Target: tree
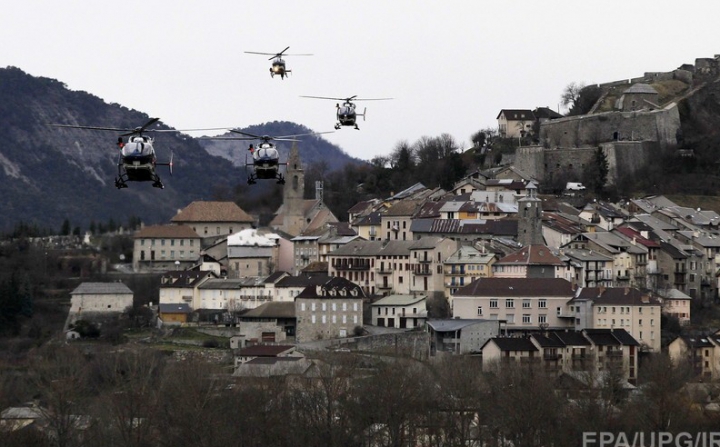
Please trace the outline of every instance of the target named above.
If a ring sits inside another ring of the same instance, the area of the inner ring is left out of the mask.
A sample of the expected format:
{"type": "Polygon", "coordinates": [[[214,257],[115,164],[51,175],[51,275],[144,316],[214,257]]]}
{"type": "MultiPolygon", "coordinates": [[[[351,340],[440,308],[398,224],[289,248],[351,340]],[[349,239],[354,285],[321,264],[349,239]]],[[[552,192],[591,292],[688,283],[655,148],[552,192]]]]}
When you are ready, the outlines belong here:
{"type": "Polygon", "coordinates": [[[71,226],[70,222],[66,217],[63,222],[61,227],[60,234],[64,236],[69,235],[70,235],[71,230],[71,226]]]}
{"type": "Polygon", "coordinates": [[[596,85],[587,86],[583,83],[573,83],[567,85],[561,96],[561,104],[568,108],[567,116],[572,116],[583,115],[589,112],[602,95],[602,90],[596,85]]]}
{"type": "Polygon", "coordinates": [[[592,162],[585,166],[583,173],[583,182],[587,188],[594,191],[597,196],[602,195],[608,178],[609,168],[607,157],[602,147],[598,146],[596,150],[592,162]]]}
{"type": "Polygon", "coordinates": [[[561,95],[561,104],[567,108],[571,111],[575,106],[579,99],[581,90],[585,87],[585,83],[578,83],[572,82],[567,85],[561,95]]]}

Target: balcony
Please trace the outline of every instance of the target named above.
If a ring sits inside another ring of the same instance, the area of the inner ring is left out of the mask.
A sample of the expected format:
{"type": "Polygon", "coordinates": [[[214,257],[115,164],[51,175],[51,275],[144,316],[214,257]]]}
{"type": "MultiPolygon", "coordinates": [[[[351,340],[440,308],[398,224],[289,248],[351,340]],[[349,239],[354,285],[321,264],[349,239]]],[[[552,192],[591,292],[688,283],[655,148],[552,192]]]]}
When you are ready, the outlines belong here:
{"type": "Polygon", "coordinates": [[[544,353],[543,356],[543,360],[550,361],[556,361],[560,359],[561,358],[561,354],[557,353],[544,353]]]}
{"type": "Polygon", "coordinates": [[[610,350],[606,351],[606,357],[614,357],[612,358],[622,357],[623,353],[621,350],[610,350]]]}
{"type": "Polygon", "coordinates": [[[429,269],[414,269],[413,274],[418,275],[424,275],[428,276],[433,274],[433,272],[429,269]]]}
{"type": "Polygon", "coordinates": [[[417,259],[417,262],[425,264],[433,262],[432,261],[432,259],[417,259]]]}
{"type": "Polygon", "coordinates": [[[342,271],[367,271],[370,267],[369,263],[348,264],[342,263],[337,264],[332,266],[337,270],[342,271]]]}

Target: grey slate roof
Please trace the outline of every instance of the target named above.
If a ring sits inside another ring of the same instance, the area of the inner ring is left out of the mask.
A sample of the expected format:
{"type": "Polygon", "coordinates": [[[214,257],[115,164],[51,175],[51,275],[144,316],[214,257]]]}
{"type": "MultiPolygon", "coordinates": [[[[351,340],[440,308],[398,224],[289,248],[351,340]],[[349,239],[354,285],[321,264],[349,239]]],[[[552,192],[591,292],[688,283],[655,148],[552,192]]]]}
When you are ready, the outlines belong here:
{"type": "Polygon", "coordinates": [[[191,309],[187,303],[159,303],[159,313],[182,313],[187,314],[191,313],[191,309]]]}
{"type": "Polygon", "coordinates": [[[253,309],[251,309],[241,315],[241,319],[250,318],[296,318],[295,303],[291,301],[289,302],[283,302],[271,301],[263,304],[253,309]]]}
{"type": "Polygon", "coordinates": [[[475,324],[482,323],[494,320],[472,319],[438,319],[434,320],[429,320],[426,322],[434,331],[439,332],[453,332],[475,324]]]}
{"type": "Polygon", "coordinates": [[[133,292],[125,284],[118,282],[103,283],[99,282],[84,282],[72,291],[70,295],[81,294],[132,294],[133,292]]]}
{"type": "Polygon", "coordinates": [[[399,295],[390,295],[382,298],[372,303],[372,306],[407,306],[421,302],[427,299],[427,296],[423,295],[399,295]]]}

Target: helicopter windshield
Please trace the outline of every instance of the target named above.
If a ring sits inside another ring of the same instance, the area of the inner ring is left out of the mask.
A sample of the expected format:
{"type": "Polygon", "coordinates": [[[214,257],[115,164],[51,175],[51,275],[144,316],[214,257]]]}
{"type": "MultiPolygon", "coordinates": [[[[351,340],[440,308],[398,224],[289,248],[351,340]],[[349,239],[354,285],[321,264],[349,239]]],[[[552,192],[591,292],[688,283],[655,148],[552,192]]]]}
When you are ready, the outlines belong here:
{"type": "Polygon", "coordinates": [[[338,108],[338,115],[341,116],[354,116],[355,114],[354,107],[344,106],[338,108]]]}
{"type": "Polygon", "coordinates": [[[152,155],[153,151],[152,144],[146,142],[139,138],[136,138],[131,141],[125,144],[122,149],[122,157],[140,157],[152,155]]]}
{"type": "Polygon", "coordinates": [[[275,148],[272,147],[268,148],[260,148],[254,152],[253,156],[257,160],[279,159],[278,151],[275,148]]]}

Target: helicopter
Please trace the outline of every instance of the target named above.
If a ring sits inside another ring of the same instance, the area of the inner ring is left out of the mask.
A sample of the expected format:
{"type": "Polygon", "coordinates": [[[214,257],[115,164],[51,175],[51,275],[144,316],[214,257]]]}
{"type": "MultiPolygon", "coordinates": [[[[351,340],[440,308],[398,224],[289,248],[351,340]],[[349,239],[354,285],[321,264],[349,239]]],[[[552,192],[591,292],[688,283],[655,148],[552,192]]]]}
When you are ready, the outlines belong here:
{"type": "Polygon", "coordinates": [[[219,140],[260,140],[256,147],[252,144],[248,147],[248,151],[252,156],[252,162],[248,162],[246,153],[246,171],[250,166],[253,170],[248,174],[247,182],[249,185],[256,184],[257,180],[276,179],[278,184],[285,184],[285,179],[283,175],[280,171],[280,166],[288,164],[279,161],[279,153],[275,145],[271,141],[300,141],[296,137],[325,134],[330,132],[321,132],[281,136],[257,135],[234,129],[229,129],[230,132],[242,135],[235,137],[204,137],[208,139],[219,140]]]}
{"type": "Polygon", "coordinates": [[[282,58],[283,55],[288,56],[312,56],[312,54],[283,54],[290,48],[288,45],[285,49],[278,53],[268,53],[258,52],[244,51],[248,54],[268,55],[272,56],[267,60],[272,60],[272,65],[270,69],[271,78],[278,74],[282,79],[291,73],[291,70],[287,69],[285,62],[282,58]]]}
{"type": "Polygon", "coordinates": [[[337,113],[337,122],[334,129],[338,130],[343,126],[354,126],[355,130],[359,130],[357,123],[357,117],[362,117],[364,122],[366,115],[366,108],[364,108],[363,113],[356,112],[356,106],[352,101],[367,101],[390,100],[394,98],[357,98],[357,95],[346,98],[323,97],[317,96],[300,96],[305,98],[322,99],[334,100],[339,101],[343,101],[342,105],[339,103],[336,104],[337,113]]]}
{"type": "Polygon", "coordinates": [[[148,122],[141,126],[133,128],[119,128],[75,125],[57,124],[51,124],[56,127],[125,132],[119,136],[116,144],[120,150],[119,158],[117,163],[118,175],[115,180],[115,185],[118,189],[127,188],[127,181],[153,181],[152,186],[163,190],[164,186],[156,170],[156,166],[168,166],[172,176],[173,157],[172,153],[168,163],[158,163],[153,145],[154,139],[142,134],[150,132],[178,132],[178,130],[170,130],[148,129],[148,127],[159,121],[159,118],[151,118],[148,122]],[[127,142],[123,141],[125,136],[129,137],[127,142]]]}

